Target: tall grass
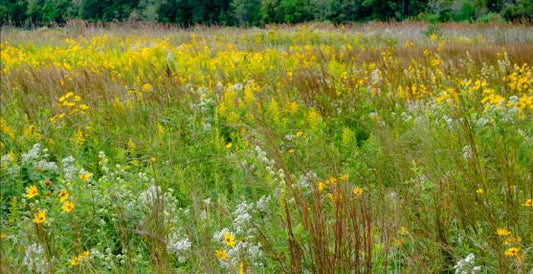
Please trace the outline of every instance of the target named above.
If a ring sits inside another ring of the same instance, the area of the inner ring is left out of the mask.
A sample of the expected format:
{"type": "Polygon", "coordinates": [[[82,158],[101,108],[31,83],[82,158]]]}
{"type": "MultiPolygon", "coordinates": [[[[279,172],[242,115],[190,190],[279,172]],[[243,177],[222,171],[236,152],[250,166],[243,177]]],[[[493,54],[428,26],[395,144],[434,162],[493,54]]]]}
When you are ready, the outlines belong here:
{"type": "Polygon", "coordinates": [[[291,273],[472,272],[527,273],[533,266],[531,251],[533,219],[533,78],[531,70],[533,32],[525,26],[445,24],[434,30],[420,23],[371,24],[336,27],[322,24],[274,26],[263,29],[210,28],[182,29],[155,25],[84,27],[74,24],[62,29],[3,30],[1,49],[1,220],[2,270],[8,272],[188,272],[291,273]],[[44,222],[34,221],[38,211],[47,212],[44,222]],[[74,204],[73,210],[65,210],[66,200],[74,204]],[[31,195],[31,186],[37,187],[37,195],[31,195]]]}

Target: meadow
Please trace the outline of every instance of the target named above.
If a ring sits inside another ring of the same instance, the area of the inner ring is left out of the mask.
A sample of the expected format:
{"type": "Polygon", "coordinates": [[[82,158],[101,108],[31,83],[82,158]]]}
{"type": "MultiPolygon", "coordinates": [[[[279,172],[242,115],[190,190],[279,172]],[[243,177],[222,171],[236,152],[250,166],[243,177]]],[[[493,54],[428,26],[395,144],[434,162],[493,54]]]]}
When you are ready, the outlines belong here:
{"type": "Polygon", "coordinates": [[[28,30],[4,28],[1,34],[1,116],[0,121],[1,191],[0,218],[1,270],[6,273],[382,273],[533,273],[533,28],[522,25],[497,25],[401,23],[371,23],[355,25],[306,24],[293,26],[278,25],[260,29],[201,27],[186,29],[154,25],[108,25],[105,29],[73,24],[63,28],[28,30]]]}

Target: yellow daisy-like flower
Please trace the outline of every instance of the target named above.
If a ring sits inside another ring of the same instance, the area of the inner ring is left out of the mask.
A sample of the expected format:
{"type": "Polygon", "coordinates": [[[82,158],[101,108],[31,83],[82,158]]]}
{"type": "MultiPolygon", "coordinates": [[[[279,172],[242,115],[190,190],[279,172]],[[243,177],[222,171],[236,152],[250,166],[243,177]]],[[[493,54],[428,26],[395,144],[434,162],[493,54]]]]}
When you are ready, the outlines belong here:
{"type": "Polygon", "coordinates": [[[31,199],[37,196],[38,194],[38,190],[36,186],[37,185],[32,185],[26,189],[26,198],[31,199]]]}
{"type": "Polygon", "coordinates": [[[510,234],[509,230],[508,230],[505,228],[498,228],[496,231],[496,235],[501,236],[508,236],[510,234]]]}
{"type": "Polygon", "coordinates": [[[76,256],[72,258],[71,261],[71,266],[78,266],[80,261],[80,257],[78,256],[76,256]]]}
{"type": "Polygon", "coordinates": [[[303,132],[302,131],[298,131],[296,134],[297,137],[301,137],[303,134],[303,132]]]}
{"type": "Polygon", "coordinates": [[[322,183],[324,182],[319,182],[317,185],[318,190],[321,191],[326,187],[326,184],[322,183]]]}
{"type": "Polygon", "coordinates": [[[525,200],[527,201],[523,203],[524,206],[529,207],[533,207],[533,199],[527,199],[529,200],[525,200]]]}
{"type": "Polygon", "coordinates": [[[230,142],[225,145],[226,149],[231,149],[232,147],[232,143],[230,142]]]}
{"type": "Polygon", "coordinates": [[[35,214],[33,219],[33,223],[40,224],[44,223],[44,222],[46,219],[46,212],[41,210],[35,214]]]}
{"type": "Polygon", "coordinates": [[[409,234],[409,231],[403,226],[401,226],[398,232],[400,235],[404,235],[404,236],[409,234]]]}
{"type": "Polygon", "coordinates": [[[85,182],[91,178],[93,174],[89,172],[85,172],[87,173],[81,174],[80,173],[79,178],[84,182],[85,182]]]}
{"type": "Polygon", "coordinates": [[[90,251],[88,250],[86,251],[85,251],[80,254],[80,258],[84,258],[89,256],[90,255],[90,251]]]}
{"type": "Polygon", "coordinates": [[[227,246],[233,247],[235,245],[234,236],[230,234],[232,233],[226,232],[224,235],[224,239],[227,246]]]}
{"type": "Polygon", "coordinates": [[[481,188],[480,188],[476,190],[476,193],[480,195],[485,194],[485,190],[481,188]]]}
{"type": "Polygon", "coordinates": [[[153,86],[151,84],[147,83],[145,83],[142,87],[142,91],[144,92],[148,92],[152,90],[153,88],[153,86]]]}
{"type": "Polygon", "coordinates": [[[510,248],[504,253],[506,257],[512,257],[516,256],[519,252],[520,251],[520,247],[512,247],[510,248]]]}
{"type": "Polygon", "coordinates": [[[216,251],[215,249],[215,253],[216,257],[222,260],[226,260],[227,258],[227,254],[226,250],[217,249],[216,251]]]}
{"type": "Polygon", "coordinates": [[[356,197],[361,195],[363,193],[363,189],[362,188],[357,186],[357,187],[354,188],[353,193],[356,197]]]}
{"type": "Polygon", "coordinates": [[[339,178],[341,181],[346,181],[344,182],[348,181],[349,177],[349,175],[347,174],[341,174],[339,178]]]}
{"type": "Polygon", "coordinates": [[[65,201],[67,198],[68,200],[69,194],[67,190],[62,190],[60,191],[58,196],[59,196],[61,202],[65,201]]]}
{"type": "Polygon", "coordinates": [[[73,210],[74,208],[74,203],[70,201],[67,201],[63,204],[62,209],[65,212],[69,212],[73,210]]]}

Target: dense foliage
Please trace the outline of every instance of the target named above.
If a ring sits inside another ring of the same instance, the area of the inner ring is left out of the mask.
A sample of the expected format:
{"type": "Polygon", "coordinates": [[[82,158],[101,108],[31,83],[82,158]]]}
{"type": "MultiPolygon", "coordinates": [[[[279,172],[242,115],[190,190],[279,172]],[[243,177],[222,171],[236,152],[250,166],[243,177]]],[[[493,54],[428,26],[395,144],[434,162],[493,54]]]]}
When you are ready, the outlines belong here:
{"type": "Polygon", "coordinates": [[[45,28],[28,31],[7,27],[1,44],[0,75],[0,273],[387,273],[530,273],[533,266],[533,73],[533,29],[520,25],[467,25],[446,23],[438,31],[420,23],[377,23],[338,27],[316,24],[260,28],[156,28],[152,25],[102,28],[45,28]]]}
{"type": "Polygon", "coordinates": [[[0,23],[27,27],[51,24],[64,24],[68,19],[79,18],[91,21],[124,21],[129,20],[154,21],[168,23],[175,23],[186,26],[197,24],[218,25],[249,25],[259,26],[271,23],[296,23],[310,21],[327,21],[336,23],[355,22],[374,20],[394,20],[398,21],[410,18],[433,21],[485,21],[522,20],[531,21],[533,17],[533,1],[523,0],[392,0],[228,0],[215,1],[209,0],[114,0],[0,0],[0,23]]]}

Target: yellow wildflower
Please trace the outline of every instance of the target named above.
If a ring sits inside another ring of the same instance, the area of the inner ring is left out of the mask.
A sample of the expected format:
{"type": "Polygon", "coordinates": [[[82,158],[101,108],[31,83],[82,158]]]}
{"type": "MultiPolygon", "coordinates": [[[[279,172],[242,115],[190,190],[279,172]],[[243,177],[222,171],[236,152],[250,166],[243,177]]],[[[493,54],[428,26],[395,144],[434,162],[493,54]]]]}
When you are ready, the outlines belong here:
{"type": "Polygon", "coordinates": [[[69,194],[67,190],[62,190],[60,191],[58,196],[59,196],[61,202],[65,201],[69,196],[69,194]]]}
{"type": "Polygon", "coordinates": [[[239,268],[239,274],[244,274],[244,265],[243,261],[240,261],[239,268]]]}
{"type": "Polygon", "coordinates": [[[34,223],[38,224],[42,224],[46,219],[46,212],[41,210],[34,215],[33,222],[34,223]]]}
{"type": "Polygon", "coordinates": [[[38,195],[38,190],[36,186],[37,185],[32,185],[26,189],[26,197],[29,199],[31,199],[38,195]]]}
{"type": "Polygon", "coordinates": [[[510,236],[504,241],[504,245],[516,244],[520,244],[521,242],[521,238],[520,236],[512,237],[514,236],[510,236]]]}
{"type": "Polygon", "coordinates": [[[234,236],[230,234],[232,233],[226,232],[224,236],[224,239],[227,246],[233,247],[235,245],[234,236]]]}
{"type": "Polygon", "coordinates": [[[480,195],[485,194],[485,190],[481,188],[480,188],[476,190],[476,193],[480,195]]]}
{"type": "Polygon", "coordinates": [[[363,193],[363,189],[360,187],[358,186],[354,188],[353,193],[356,197],[361,195],[363,193]]]}
{"type": "Polygon", "coordinates": [[[0,117],[0,132],[4,133],[6,135],[11,138],[13,138],[15,137],[15,133],[7,123],[8,122],[3,119],[5,118],[0,117]]]}
{"type": "Polygon", "coordinates": [[[65,212],[69,212],[73,210],[74,208],[74,203],[70,201],[67,201],[63,204],[62,209],[65,212]]]}
{"type": "Polygon", "coordinates": [[[533,199],[527,199],[529,200],[525,200],[527,201],[523,203],[523,206],[529,207],[533,207],[533,199]]]}
{"type": "Polygon", "coordinates": [[[87,173],[81,174],[80,173],[79,178],[84,182],[85,182],[91,178],[93,174],[89,172],[85,172],[87,173]]]}
{"type": "Polygon", "coordinates": [[[216,257],[222,260],[226,260],[227,258],[227,254],[226,250],[222,250],[219,249],[215,250],[215,253],[216,257]]]}
{"type": "Polygon", "coordinates": [[[345,181],[345,182],[349,180],[349,175],[347,174],[341,174],[339,178],[341,181],[345,181]]]}
{"type": "Polygon", "coordinates": [[[298,131],[297,133],[296,131],[296,136],[299,137],[300,137],[304,134],[303,133],[302,131],[298,131]]]}
{"type": "Polygon", "coordinates": [[[409,234],[409,231],[403,226],[401,226],[398,232],[400,235],[404,235],[404,236],[409,234]]]}
{"type": "Polygon", "coordinates": [[[232,147],[232,143],[230,142],[225,145],[226,149],[231,149],[232,147]]]}
{"type": "Polygon", "coordinates": [[[147,83],[142,86],[142,91],[147,92],[151,91],[153,88],[151,84],[147,83]]]}
{"type": "Polygon", "coordinates": [[[496,234],[499,236],[508,236],[510,234],[509,230],[508,230],[505,228],[499,228],[496,230],[496,234]]]}
{"type": "Polygon", "coordinates": [[[504,253],[506,257],[512,257],[516,256],[519,252],[520,251],[520,247],[512,247],[510,248],[504,253]]]}
{"type": "Polygon", "coordinates": [[[321,191],[326,187],[326,184],[322,183],[324,182],[319,182],[317,185],[318,190],[321,191]]]}
{"type": "Polygon", "coordinates": [[[79,264],[80,259],[79,256],[76,256],[72,258],[71,261],[71,266],[78,266],[79,264]]]}
{"type": "Polygon", "coordinates": [[[90,251],[88,250],[86,251],[85,251],[82,253],[80,255],[81,258],[88,257],[90,255],[90,251]]]}

